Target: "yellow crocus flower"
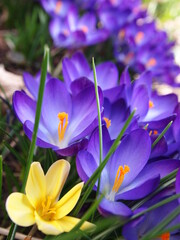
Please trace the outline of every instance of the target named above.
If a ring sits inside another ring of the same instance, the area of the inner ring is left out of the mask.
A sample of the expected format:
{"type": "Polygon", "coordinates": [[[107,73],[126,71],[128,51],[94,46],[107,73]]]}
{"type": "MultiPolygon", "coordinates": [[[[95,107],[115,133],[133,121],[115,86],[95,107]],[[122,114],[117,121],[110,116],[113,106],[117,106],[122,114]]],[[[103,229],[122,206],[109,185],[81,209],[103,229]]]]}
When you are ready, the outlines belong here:
{"type": "MultiPolygon", "coordinates": [[[[48,171],[45,175],[41,166],[39,162],[32,162],[29,173],[25,190],[25,194],[17,192],[10,194],[6,202],[6,208],[9,215],[12,221],[18,225],[26,227],[31,225],[36,224],[39,230],[46,234],[52,235],[56,235],[61,233],[70,231],[79,221],[80,219],[69,216],[67,216],[75,206],[80,196],[82,188],[84,183],[82,182],[75,186],[58,201],[60,194],[69,173],[70,168],[70,164],[65,160],[58,160],[50,167],[48,171]]],[[[92,228],[94,225],[86,221],[81,227],[82,230],[88,228],[92,228]]]]}

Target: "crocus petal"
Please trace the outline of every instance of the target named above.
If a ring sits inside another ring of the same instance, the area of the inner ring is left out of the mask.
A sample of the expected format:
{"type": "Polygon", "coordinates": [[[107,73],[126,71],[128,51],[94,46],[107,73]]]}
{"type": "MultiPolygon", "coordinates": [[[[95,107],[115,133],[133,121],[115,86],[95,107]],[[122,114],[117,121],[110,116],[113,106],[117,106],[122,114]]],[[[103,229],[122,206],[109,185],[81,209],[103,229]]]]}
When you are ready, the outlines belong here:
{"type": "Polygon", "coordinates": [[[18,225],[25,227],[33,225],[35,222],[34,213],[34,209],[27,198],[25,194],[19,193],[12,193],[8,198],[6,202],[6,209],[11,220],[18,225]]]}
{"type": "Polygon", "coordinates": [[[55,217],[57,219],[58,219],[62,218],[68,214],[69,214],[76,204],[80,196],[82,188],[83,188],[84,183],[82,182],[75,186],[58,201],[56,205],[57,211],[55,217]]]}
{"type": "Polygon", "coordinates": [[[27,120],[34,122],[35,116],[36,106],[36,102],[29,97],[25,92],[21,91],[16,91],[13,96],[13,108],[19,120],[23,123],[27,120]]]}
{"type": "MultiPolygon", "coordinates": [[[[58,222],[63,228],[65,232],[69,232],[80,220],[80,219],[68,216],[63,217],[62,219],[58,220],[58,222]]],[[[91,229],[95,227],[95,225],[89,222],[85,221],[81,227],[79,228],[82,230],[86,230],[91,229]]]]}
{"type": "Polygon", "coordinates": [[[39,83],[36,78],[35,78],[30,74],[28,72],[24,72],[23,75],[24,82],[26,86],[26,87],[35,99],[37,99],[38,91],[39,83]]]}
{"type": "MultiPolygon", "coordinates": [[[[106,63],[102,63],[98,65],[97,64],[96,70],[98,82],[99,85],[102,89],[103,90],[115,87],[116,85],[117,87],[118,77],[118,72],[117,68],[115,64],[111,62],[104,62],[106,63]]],[[[94,81],[94,77],[93,72],[92,70],[90,74],[88,77],[89,78],[93,81],[94,81]]]]}
{"type": "Polygon", "coordinates": [[[143,85],[139,85],[141,86],[136,87],[133,92],[131,106],[131,108],[132,112],[135,108],[137,109],[136,114],[139,114],[140,116],[141,117],[146,115],[148,111],[149,105],[149,100],[147,88],[143,85]],[[142,100],[143,98],[143,102],[142,100]]]}
{"type": "Polygon", "coordinates": [[[51,196],[52,200],[52,201],[56,201],[58,198],[64,185],[66,180],[69,173],[70,167],[70,163],[65,160],[61,160],[57,161],[53,164],[52,164],[47,173],[45,177],[46,179],[46,192],[47,196],[51,196]]]}
{"type": "Polygon", "coordinates": [[[109,215],[116,215],[120,216],[127,217],[133,214],[132,213],[132,212],[130,208],[124,204],[125,203],[119,202],[109,201],[108,199],[104,198],[101,202],[99,206],[99,210],[102,214],[106,216],[109,215]]]}
{"type": "Polygon", "coordinates": [[[38,229],[42,232],[48,235],[57,235],[63,232],[64,232],[64,231],[63,227],[59,224],[59,222],[55,220],[49,221],[47,221],[40,217],[36,211],[35,214],[35,219],[38,229]]]}
{"type": "Polygon", "coordinates": [[[25,190],[27,197],[31,204],[35,207],[38,205],[38,202],[45,198],[46,194],[46,182],[44,173],[42,168],[39,162],[33,162],[31,165],[31,167],[29,173],[25,190]]]}

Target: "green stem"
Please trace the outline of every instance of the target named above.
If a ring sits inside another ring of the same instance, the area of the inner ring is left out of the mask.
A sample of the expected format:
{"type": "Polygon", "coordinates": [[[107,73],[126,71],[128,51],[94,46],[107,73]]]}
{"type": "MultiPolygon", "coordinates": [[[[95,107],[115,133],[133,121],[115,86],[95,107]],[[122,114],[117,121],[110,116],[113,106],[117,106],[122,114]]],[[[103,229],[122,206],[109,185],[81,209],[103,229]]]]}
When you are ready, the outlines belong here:
{"type": "MultiPolygon", "coordinates": [[[[103,158],[103,145],[102,128],[102,124],[101,113],[99,97],[98,90],[97,77],[96,73],[96,69],[95,65],[94,58],[92,58],[92,64],[93,68],[94,80],[95,89],[96,99],[98,114],[98,119],[99,135],[99,152],[100,150],[99,157],[100,161],[99,161],[101,165],[103,158]]],[[[99,177],[97,191],[96,196],[100,195],[99,194],[100,185],[100,181],[101,175],[99,177]]]]}

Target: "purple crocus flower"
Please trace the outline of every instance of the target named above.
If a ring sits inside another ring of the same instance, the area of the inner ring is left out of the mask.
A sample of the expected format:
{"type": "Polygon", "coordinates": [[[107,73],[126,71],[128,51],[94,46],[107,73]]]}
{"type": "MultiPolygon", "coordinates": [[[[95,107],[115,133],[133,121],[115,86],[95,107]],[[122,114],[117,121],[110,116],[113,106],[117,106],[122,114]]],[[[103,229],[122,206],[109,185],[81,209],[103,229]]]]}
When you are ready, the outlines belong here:
{"type": "MultiPolygon", "coordinates": [[[[66,156],[73,155],[81,149],[86,146],[87,142],[86,136],[88,136],[97,124],[97,110],[94,86],[85,89],[78,94],[72,96],[67,90],[64,83],[57,79],[53,78],[48,81],[45,88],[44,97],[42,108],[42,112],[37,136],[37,145],[44,148],[51,148],[60,154],[66,156]]],[[[14,110],[16,114],[19,119],[23,124],[26,135],[31,139],[32,136],[34,123],[36,106],[36,101],[30,98],[25,92],[21,91],[14,92],[13,100],[13,104],[14,110]]],[[[101,106],[103,99],[101,90],[99,90],[100,102],[101,106]]]]}
{"type": "MultiPolygon", "coordinates": [[[[67,86],[68,90],[70,90],[70,86],[72,82],[78,78],[82,78],[84,77],[88,78],[91,82],[94,82],[93,70],[91,70],[91,69],[88,62],[85,57],[81,52],[75,52],[77,53],[73,54],[71,58],[64,58],[62,64],[62,69],[65,82],[67,86]]],[[[116,87],[118,84],[118,70],[115,64],[109,61],[107,62],[101,63],[96,66],[97,80],[99,85],[103,91],[116,87]]]]}
{"type": "MultiPolygon", "coordinates": [[[[126,217],[131,215],[132,213],[129,207],[119,200],[136,200],[144,197],[155,189],[159,185],[159,180],[173,170],[180,166],[180,162],[177,160],[163,160],[147,164],[151,150],[151,141],[147,132],[141,128],[133,131],[122,139],[120,145],[111,157],[102,172],[100,184],[100,192],[105,193],[105,197],[100,204],[99,207],[100,212],[104,215],[112,214],[126,217]]],[[[87,181],[99,165],[99,138],[98,129],[92,135],[87,146],[87,150],[83,150],[78,153],[76,161],[77,169],[79,175],[83,181],[87,181]]],[[[106,128],[103,126],[103,157],[105,157],[111,146],[112,142],[106,128]]],[[[97,182],[94,187],[94,191],[97,189],[97,182]]]]}
{"type": "Polygon", "coordinates": [[[45,11],[52,17],[60,16],[61,17],[65,17],[68,13],[69,9],[75,5],[70,1],[66,0],[67,1],[55,0],[41,0],[41,3],[45,11]]]}
{"type": "Polygon", "coordinates": [[[103,29],[97,29],[96,26],[96,16],[92,13],[85,13],[83,16],[79,17],[76,9],[75,8],[71,8],[68,13],[68,15],[64,18],[59,18],[57,17],[52,19],[50,23],[49,30],[52,37],[56,46],[61,47],[74,48],[78,48],[84,46],[92,45],[101,42],[105,41],[108,37],[108,31],[103,29]]]}
{"type": "MultiPolygon", "coordinates": [[[[123,229],[122,233],[126,240],[137,240],[144,235],[149,231],[156,226],[169,214],[177,207],[179,206],[179,199],[177,199],[164,205],[140,217],[135,220],[130,222],[123,227],[123,229]]],[[[141,206],[141,208],[134,211],[134,214],[138,213],[147,208],[175,194],[179,194],[180,192],[180,171],[178,171],[178,175],[177,173],[175,188],[173,186],[161,192],[150,200],[141,206]]],[[[171,233],[168,232],[159,236],[156,237],[159,239],[171,239],[178,240],[179,238],[179,231],[175,231],[171,233]]],[[[179,224],[180,220],[179,216],[173,220],[166,228],[171,227],[174,225],[179,224]]]]}

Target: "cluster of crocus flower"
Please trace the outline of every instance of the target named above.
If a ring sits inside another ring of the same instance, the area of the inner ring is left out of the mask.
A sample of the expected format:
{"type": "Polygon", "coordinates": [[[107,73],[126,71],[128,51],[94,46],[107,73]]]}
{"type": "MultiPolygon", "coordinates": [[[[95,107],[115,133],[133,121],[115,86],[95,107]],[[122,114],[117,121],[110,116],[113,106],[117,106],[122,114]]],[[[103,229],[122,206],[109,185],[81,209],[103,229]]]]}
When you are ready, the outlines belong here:
{"type": "MultiPolygon", "coordinates": [[[[171,94],[160,96],[152,87],[152,81],[153,75],[150,70],[144,72],[132,81],[127,67],[119,78],[118,67],[113,63],[108,61],[103,63],[98,64],[96,68],[98,84],[99,84],[98,90],[102,123],[103,143],[103,158],[106,156],[114,141],[122,129],[126,121],[135,108],[136,112],[121,141],[119,146],[111,157],[101,173],[99,190],[104,196],[98,208],[99,212],[104,216],[117,215],[121,218],[128,218],[135,214],[131,208],[132,202],[143,198],[154,191],[158,186],[161,179],[176,169],[180,167],[179,155],[180,137],[180,127],[179,123],[180,113],[178,100],[176,94],[171,94]],[[151,146],[171,120],[173,122],[172,126],[159,141],[153,149],[151,146]]],[[[97,109],[93,79],[93,72],[90,67],[88,62],[82,52],[76,52],[70,58],[66,57],[63,59],[62,68],[64,82],[47,74],[41,115],[37,137],[37,146],[45,148],[52,148],[58,155],[65,156],[69,156],[76,155],[76,161],[77,171],[81,179],[85,182],[89,179],[100,164],[100,155],[98,121],[97,109]]],[[[24,81],[29,92],[27,95],[24,91],[15,91],[13,98],[13,106],[18,119],[22,122],[26,135],[31,139],[33,131],[37,98],[37,92],[40,80],[40,75],[39,73],[34,77],[27,73],[24,73],[24,81]]],[[[20,224],[11,211],[11,195],[7,203],[7,209],[12,220],[20,224]]],[[[44,230],[44,226],[41,221],[37,220],[36,215],[32,222],[36,222],[39,229],[48,234],[51,233],[44,230]]],[[[98,180],[93,188],[96,192],[98,188],[98,180]]],[[[61,231],[52,230],[56,234],[64,231],[61,226],[61,231]]],[[[34,208],[37,213],[37,206],[33,205],[34,208]]],[[[61,218],[57,220],[61,223],[61,218]]]]}
{"type": "MultiPolygon", "coordinates": [[[[179,72],[179,68],[174,63],[173,55],[170,51],[173,44],[168,41],[165,32],[157,30],[154,22],[146,23],[147,12],[141,8],[140,0],[130,1],[115,0],[80,1],[41,0],[43,7],[51,15],[50,32],[57,47],[76,48],[101,42],[111,36],[114,46],[115,56],[124,68],[120,76],[118,66],[114,62],[108,61],[97,64],[96,69],[100,107],[103,144],[102,154],[104,159],[123,128],[131,113],[137,109],[123,136],[119,145],[108,161],[93,189],[104,196],[98,207],[99,213],[103,216],[115,215],[122,219],[127,219],[156,203],[180,191],[180,174],[178,173],[175,188],[168,188],[134,211],[132,207],[137,201],[144,198],[156,190],[162,178],[180,167],[180,105],[175,94],[160,95],[153,87],[154,80],[175,85],[175,78],[179,72]],[[172,121],[171,126],[165,134],[161,136],[162,131],[172,121]],[[137,74],[133,79],[130,73],[132,68],[137,74]],[[78,10],[81,10],[82,15],[78,16],[78,10]],[[161,41],[161,46],[157,45],[161,41]]],[[[81,51],[75,52],[65,56],[62,62],[62,73],[64,82],[47,73],[42,109],[37,136],[36,145],[42,148],[50,148],[61,156],[76,156],[76,166],[79,177],[85,182],[91,177],[100,164],[100,150],[97,106],[94,85],[94,73],[90,66],[88,61],[81,51]]],[[[74,188],[58,201],[59,195],[69,172],[69,163],[63,159],[55,162],[45,176],[39,163],[35,162],[31,166],[26,188],[26,195],[21,193],[13,193],[9,196],[6,205],[10,218],[16,223],[22,226],[29,226],[36,223],[39,229],[46,234],[57,234],[71,230],[79,220],[71,217],[66,216],[74,207],[80,195],[83,183],[78,184],[74,188]]],[[[34,77],[26,72],[24,76],[24,81],[29,93],[22,91],[16,91],[13,96],[13,108],[17,117],[22,124],[26,135],[31,141],[34,126],[38,92],[40,80],[40,72],[34,77]]],[[[124,226],[122,233],[125,239],[137,239],[159,223],[158,222],[179,205],[179,199],[169,204],[161,209],[163,213],[156,217],[158,209],[124,226]],[[145,219],[152,218],[150,225],[145,219]]],[[[81,228],[87,228],[93,225],[85,221],[81,228]]],[[[162,239],[169,238],[170,232],[159,237],[162,239]]],[[[177,217],[172,224],[179,222],[177,217]]]]}
{"type": "Polygon", "coordinates": [[[97,44],[106,40],[106,39],[110,39],[114,50],[114,55],[116,59],[122,67],[130,66],[136,72],[141,73],[147,70],[151,71],[157,82],[169,84],[175,86],[179,85],[176,80],[176,78],[180,72],[180,68],[175,63],[172,48],[174,46],[174,42],[170,42],[166,33],[156,27],[156,24],[154,20],[150,20],[150,16],[144,8],[140,0],[131,1],[113,0],[64,1],[56,0],[51,1],[47,0],[41,0],[41,3],[46,12],[51,16],[51,21],[49,26],[49,30],[56,46],[76,49],[85,46],[97,44]],[[80,14],[83,12],[82,17],[80,14]]]}

